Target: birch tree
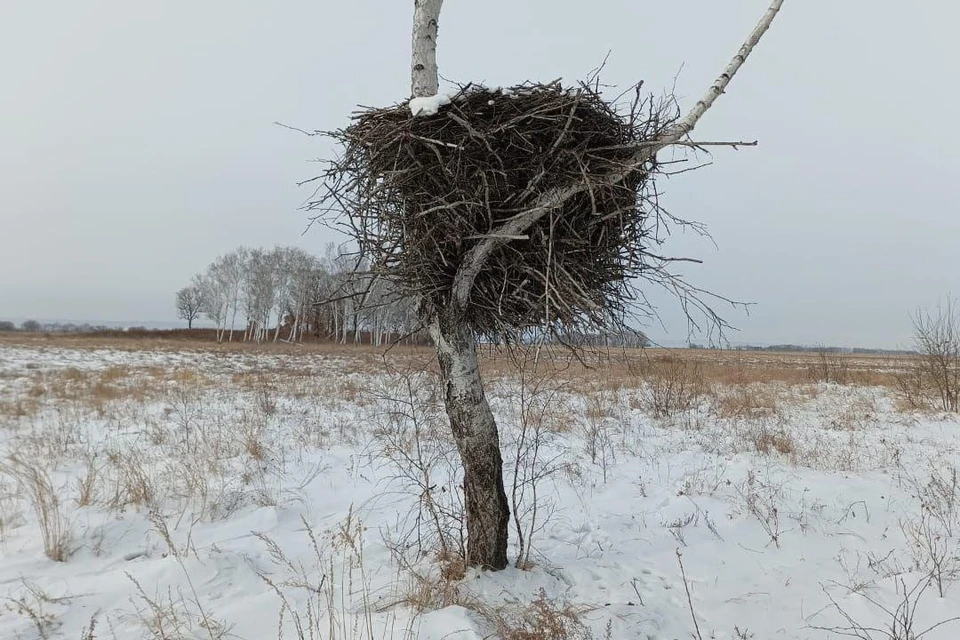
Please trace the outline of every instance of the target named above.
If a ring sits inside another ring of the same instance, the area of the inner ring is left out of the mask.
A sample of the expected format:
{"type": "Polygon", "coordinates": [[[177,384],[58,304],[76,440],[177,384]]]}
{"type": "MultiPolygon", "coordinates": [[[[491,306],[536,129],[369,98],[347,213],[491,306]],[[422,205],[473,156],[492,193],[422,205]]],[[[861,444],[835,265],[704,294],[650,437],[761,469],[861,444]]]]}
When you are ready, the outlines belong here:
{"type": "Polygon", "coordinates": [[[274,307],[276,296],[274,263],[269,252],[254,248],[250,253],[243,286],[244,297],[246,305],[247,325],[246,338],[258,343],[266,341],[270,327],[270,320],[274,307]]]}
{"type": "Polygon", "coordinates": [[[226,318],[227,306],[225,291],[217,277],[215,269],[209,268],[206,273],[197,277],[195,281],[202,292],[202,313],[215,324],[218,343],[223,340],[223,326],[226,318]]]}
{"type": "MultiPolygon", "coordinates": [[[[477,337],[471,329],[466,315],[474,283],[492,255],[504,244],[522,236],[525,231],[546,215],[559,209],[568,200],[590,189],[590,183],[585,182],[545,192],[536,205],[518,213],[471,248],[457,267],[449,302],[444,307],[428,310],[429,331],[437,350],[446,410],[463,465],[466,517],[468,536],[466,561],[469,565],[498,570],[506,567],[509,518],[509,505],[504,488],[502,462],[498,429],[485,394],[480,368],[477,337]]],[[[700,119],[722,94],[768,28],[781,8],[783,0],[775,0],[729,64],[687,115],[649,144],[637,150],[633,163],[616,170],[621,178],[640,168],[665,147],[682,142],[694,129],[700,119]]],[[[411,90],[414,99],[435,96],[438,90],[436,50],[441,0],[415,0],[412,45],[411,90]]],[[[610,175],[610,183],[616,182],[618,175],[610,175]]]]}
{"type": "Polygon", "coordinates": [[[249,250],[244,247],[240,247],[226,255],[222,260],[222,281],[226,288],[226,300],[230,320],[229,327],[228,341],[233,341],[237,316],[241,305],[243,285],[249,258],[249,250]]]}

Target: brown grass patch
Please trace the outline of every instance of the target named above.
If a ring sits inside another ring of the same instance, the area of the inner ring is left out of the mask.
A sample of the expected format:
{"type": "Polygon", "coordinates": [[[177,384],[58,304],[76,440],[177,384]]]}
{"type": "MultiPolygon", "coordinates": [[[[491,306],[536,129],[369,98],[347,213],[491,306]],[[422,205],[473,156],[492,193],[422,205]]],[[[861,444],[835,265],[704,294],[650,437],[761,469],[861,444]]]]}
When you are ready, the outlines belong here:
{"type": "Polygon", "coordinates": [[[84,382],[89,376],[89,372],[73,367],[69,367],[60,372],[59,377],[65,381],[74,382],[84,382]]]}
{"type": "Polygon", "coordinates": [[[40,382],[35,382],[27,389],[27,396],[33,398],[39,398],[44,396],[47,392],[47,388],[40,382]]]}
{"type": "Polygon", "coordinates": [[[17,419],[36,415],[40,408],[40,403],[33,397],[21,397],[11,400],[0,400],[0,416],[4,416],[17,419]]]}
{"type": "MultiPolygon", "coordinates": [[[[782,352],[694,349],[614,349],[589,351],[578,358],[565,349],[553,347],[543,350],[543,358],[554,367],[558,375],[569,379],[590,381],[592,385],[601,385],[612,390],[639,387],[647,363],[660,363],[662,367],[678,363],[697,370],[705,385],[727,387],[758,384],[778,383],[792,387],[808,387],[811,382],[811,369],[816,364],[818,355],[813,352],[782,352]]],[[[902,358],[880,355],[838,353],[831,355],[840,362],[850,384],[896,388],[896,373],[902,366],[902,358]]],[[[492,378],[513,376],[516,371],[514,360],[502,349],[486,345],[482,350],[484,373],[492,378]]]]}
{"type": "Polygon", "coordinates": [[[738,385],[731,387],[722,387],[714,390],[712,394],[712,407],[718,416],[724,418],[745,418],[772,417],[779,414],[782,406],[789,402],[782,387],[769,384],[762,384],[752,383],[748,385],[738,385]]]}
{"type": "Polygon", "coordinates": [[[461,584],[466,574],[466,565],[460,556],[438,554],[440,569],[439,574],[422,572],[407,565],[403,581],[397,583],[398,591],[389,606],[403,605],[418,613],[440,609],[454,605],[476,610],[480,605],[479,601],[466,593],[461,584]]]}
{"type": "Polygon", "coordinates": [[[593,607],[579,606],[566,602],[558,602],[548,597],[545,591],[541,589],[536,599],[528,604],[509,603],[498,607],[482,606],[477,610],[478,614],[492,626],[495,632],[495,637],[504,640],[590,640],[593,636],[582,620],[583,615],[591,611],[593,607]]]}
{"type": "Polygon", "coordinates": [[[771,430],[762,428],[754,432],[752,438],[754,447],[758,453],[769,455],[774,452],[784,455],[793,455],[796,451],[796,442],[792,435],[783,430],[771,430]]]}

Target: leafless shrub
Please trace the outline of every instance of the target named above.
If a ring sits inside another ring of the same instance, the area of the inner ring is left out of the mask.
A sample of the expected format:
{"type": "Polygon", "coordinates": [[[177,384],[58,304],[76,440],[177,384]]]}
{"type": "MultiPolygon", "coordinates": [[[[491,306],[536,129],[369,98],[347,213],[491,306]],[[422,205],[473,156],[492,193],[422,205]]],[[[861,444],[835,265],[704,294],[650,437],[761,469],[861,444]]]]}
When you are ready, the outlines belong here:
{"type": "MultiPolygon", "coordinates": [[[[887,617],[887,622],[881,627],[870,626],[855,619],[834,597],[825,586],[823,590],[830,602],[826,609],[838,613],[843,620],[840,624],[832,626],[810,625],[811,629],[862,640],[919,640],[932,631],[945,625],[960,621],[960,616],[951,617],[924,628],[919,626],[917,620],[917,607],[925,592],[933,582],[930,576],[925,576],[911,588],[908,588],[904,579],[900,578],[897,583],[897,590],[901,598],[899,604],[892,609],[862,591],[858,592],[850,591],[851,596],[862,598],[887,617]]],[[[822,615],[824,609],[810,618],[822,615]]]]}
{"type": "Polygon", "coordinates": [[[184,443],[189,446],[191,442],[191,434],[199,425],[203,418],[204,409],[202,393],[198,381],[191,376],[184,376],[177,380],[169,396],[169,411],[175,418],[182,433],[184,443]]]}
{"type": "Polygon", "coordinates": [[[907,404],[920,408],[924,405],[931,406],[943,411],[960,412],[960,309],[957,301],[949,298],[933,311],[918,310],[913,317],[914,339],[919,356],[911,360],[906,368],[898,376],[898,385],[907,404]]]}
{"type": "Polygon", "coordinates": [[[544,456],[549,441],[557,435],[554,426],[558,420],[559,394],[565,389],[566,383],[550,365],[539,366],[539,353],[514,352],[519,378],[515,399],[518,406],[519,425],[516,432],[510,500],[514,527],[517,537],[518,551],[514,566],[521,568],[530,567],[534,536],[545,527],[555,508],[554,502],[543,499],[540,492],[542,482],[564,468],[559,455],[544,456]]]}
{"type": "Polygon", "coordinates": [[[736,485],[737,492],[743,501],[747,512],[754,517],[771,541],[767,544],[772,544],[779,548],[782,532],[779,505],[782,498],[782,486],[776,484],[770,479],[762,480],[757,478],[756,472],[751,469],[743,482],[736,485]]]}
{"type": "Polygon", "coordinates": [[[436,388],[434,381],[427,372],[415,367],[395,372],[388,388],[374,392],[384,410],[377,412],[375,434],[380,459],[388,461],[395,472],[390,481],[391,490],[406,495],[417,495],[418,499],[411,512],[401,517],[394,543],[414,551],[420,557],[437,552],[447,557],[466,557],[466,532],[464,528],[464,504],[460,479],[461,475],[455,445],[448,435],[441,405],[429,390],[436,388]]]}
{"type": "Polygon", "coordinates": [[[849,362],[839,350],[830,348],[821,344],[817,346],[816,356],[813,362],[808,365],[808,375],[812,381],[844,385],[851,381],[849,362]]]}
{"type": "Polygon", "coordinates": [[[676,357],[668,356],[659,358],[647,357],[642,366],[641,374],[646,384],[646,409],[658,418],[669,417],[677,413],[690,410],[707,391],[699,362],[676,357]]]}
{"type": "Polygon", "coordinates": [[[71,597],[52,597],[37,585],[25,579],[22,581],[23,591],[18,596],[5,598],[7,610],[26,618],[31,622],[36,630],[40,640],[46,640],[53,637],[62,624],[53,613],[49,611],[50,605],[62,605],[68,603],[71,597]]]}
{"type": "Polygon", "coordinates": [[[918,500],[920,509],[918,517],[901,519],[900,526],[906,539],[915,568],[928,574],[937,586],[940,597],[944,596],[947,587],[960,576],[960,517],[960,483],[956,467],[948,463],[940,464],[932,463],[928,480],[908,479],[914,490],[914,497],[918,500]]]}
{"type": "Polygon", "coordinates": [[[927,393],[927,378],[925,367],[913,360],[903,358],[895,375],[896,386],[902,405],[909,410],[922,410],[930,407],[929,397],[927,393]]]}
{"type": "Polygon", "coordinates": [[[269,381],[262,377],[259,377],[255,386],[255,394],[256,406],[263,415],[268,416],[274,415],[277,410],[277,406],[276,391],[269,381]]]}
{"type": "Polygon", "coordinates": [[[98,620],[99,612],[92,616],[89,623],[81,632],[80,640],[96,640],[96,631],[98,624],[98,620]]]}
{"type": "Polygon", "coordinates": [[[924,481],[914,478],[909,480],[911,485],[923,511],[927,512],[930,516],[948,536],[960,535],[960,480],[957,467],[947,461],[941,462],[931,461],[929,477],[924,481]]]}
{"type": "Polygon", "coordinates": [[[26,493],[37,517],[45,554],[50,559],[59,562],[65,561],[71,553],[70,543],[72,536],[69,525],[62,511],[58,493],[45,469],[37,463],[26,461],[12,454],[5,460],[0,462],[0,472],[15,480],[20,489],[26,493]]]}
{"type": "Polygon", "coordinates": [[[600,464],[602,470],[604,484],[607,480],[608,466],[614,461],[615,455],[613,432],[615,428],[614,412],[618,403],[615,391],[598,385],[585,393],[584,398],[587,404],[583,424],[583,434],[588,454],[591,460],[591,464],[600,464]]]}
{"type": "Polygon", "coordinates": [[[946,535],[933,520],[928,511],[923,511],[918,520],[901,520],[900,525],[907,542],[916,569],[927,572],[931,581],[936,584],[940,598],[944,597],[946,587],[960,575],[960,547],[957,540],[946,535]]]}

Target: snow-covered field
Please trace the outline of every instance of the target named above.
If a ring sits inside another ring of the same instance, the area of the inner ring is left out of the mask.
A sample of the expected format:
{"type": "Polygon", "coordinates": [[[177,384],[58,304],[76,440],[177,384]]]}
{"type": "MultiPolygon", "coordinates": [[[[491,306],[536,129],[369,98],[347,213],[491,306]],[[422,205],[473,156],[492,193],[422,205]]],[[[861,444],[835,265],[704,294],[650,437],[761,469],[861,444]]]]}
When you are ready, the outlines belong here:
{"type": "MultiPolygon", "coordinates": [[[[488,390],[501,426],[507,491],[519,516],[511,525],[511,556],[520,566],[496,573],[464,573],[457,559],[463,536],[455,456],[432,380],[419,355],[321,352],[82,349],[6,344],[0,352],[0,638],[243,638],[433,639],[690,638],[909,638],[960,613],[960,425],[945,416],[904,412],[890,388],[766,382],[699,385],[692,370],[649,367],[635,374],[596,370],[547,374],[492,368],[488,390]]],[[[922,636],[930,640],[960,638],[960,623],[947,623],[922,636]]]]}

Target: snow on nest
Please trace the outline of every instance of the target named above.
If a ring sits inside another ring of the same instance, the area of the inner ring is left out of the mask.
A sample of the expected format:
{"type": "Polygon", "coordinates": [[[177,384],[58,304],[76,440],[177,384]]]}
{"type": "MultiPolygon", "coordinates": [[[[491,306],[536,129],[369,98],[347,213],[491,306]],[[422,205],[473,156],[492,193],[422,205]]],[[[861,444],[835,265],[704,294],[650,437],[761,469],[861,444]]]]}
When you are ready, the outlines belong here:
{"type": "MultiPolygon", "coordinates": [[[[473,83],[460,90],[423,97],[412,98],[408,105],[414,117],[437,115],[441,107],[451,104],[453,100],[463,100],[467,95],[480,92],[494,94],[498,93],[504,96],[514,98],[529,93],[534,89],[529,89],[523,86],[513,87],[489,87],[479,83],[473,83]]],[[[570,95],[574,95],[578,89],[572,87],[566,91],[570,95]]]]}
{"type": "Polygon", "coordinates": [[[440,108],[451,103],[451,95],[447,93],[443,93],[432,96],[422,97],[417,97],[410,100],[409,107],[414,116],[431,116],[437,114],[440,108]]]}

